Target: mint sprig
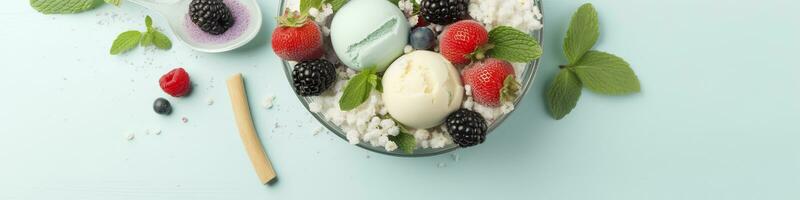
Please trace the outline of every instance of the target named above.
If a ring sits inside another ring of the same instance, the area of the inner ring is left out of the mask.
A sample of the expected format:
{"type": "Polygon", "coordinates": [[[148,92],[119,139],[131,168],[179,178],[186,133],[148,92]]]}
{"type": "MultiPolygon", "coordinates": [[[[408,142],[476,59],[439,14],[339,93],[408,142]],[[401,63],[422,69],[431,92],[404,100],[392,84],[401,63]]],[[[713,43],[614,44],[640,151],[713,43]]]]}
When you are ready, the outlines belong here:
{"type": "MultiPolygon", "coordinates": [[[[542,48],[536,39],[525,33],[514,28],[506,26],[499,26],[489,32],[489,42],[491,45],[487,52],[489,56],[512,62],[529,62],[538,58],[542,55],[542,48]]],[[[479,55],[476,58],[480,59],[483,57],[479,55]]]]}
{"type": "Polygon", "coordinates": [[[64,14],[77,13],[82,12],[94,8],[99,4],[94,0],[30,0],[31,7],[41,13],[46,14],[64,14]]]}
{"type": "Polygon", "coordinates": [[[323,0],[301,0],[300,3],[300,12],[303,13],[307,14],[310,8],[316,8],[320,9],[323,4],[323,0]]]}
{"type": "Polygon", "coordinates": [[[119,6],[121,4],[121,0],[104,0],[106,3],[111,4],[115,6],[119,6]]]}
{"type": "Polygon", "coordinates": [[[345,4],[350,0],[300,0],[300,12],[306,14],[308,13],[309,9],[314,8],[321,9],[323,5],[327,4],[331,4],[332,8],[334,12],[341,8],[344,4],[345,4]]]}
{"type": "Polygon", "coordinates": [[[569,70],[561,70],[552,83],[550,88],[547,92],[547,100],[549,107],[551,113],[555,119],[561,119],[571,112],[574,109],[581,94],[582,83],[580,81],[573,71],[569,70]]]}
{"type": "Polygon", "coordinates": [[[592,5],[587,3],[581,6],[578,10],[572,17],[571,22],[565,37],[563,46],[564,54],[570,65],[576,64],[576,62],[580,60],[584,53],[585,53],[593,47],[599,37],[599,29],[598,16],[596,11],[592,5]]]}
{"type": "Polygon", "coordinates": [[[325,2],[323,3],[329,4],[333,5],[332,6],[333,11],[335,12],[337,11],[349,1],[347,0],[325,0],[325,2]]]}
{"type": "Polygon", "coordinates": [[[127,31],[120,34],[118,36],[114,41],[110,50],[110,55],[117,55],[123,53],[136,47],[140,45],[145,47],[153,45],[160,49],[170,49],[172,46],[171,40],[165,35],[152,26],[152,19],[149,15],[145,17],[146,32],[142,32],[134,30],[127,31]]]}
{"type": "Polygon", "coordinates": [[[348,81],[342,96],[339,101],[340,110],[344,111],[348,111],[356,108],[365,102],[369,97],[371,91],[381,85],[380,82],[380,78],[377,74],[375,67],[371,67],[361,71],[355,76],[348,81]]]}
{"type": "MultiPolygon", "coordinates": [[[[95,0],[29,0],[30,6],[37,11],[44,14],[64,14],[79,13],[85,11],[90,10],[100,5],[99,1],[95,0]]],[[[116,6],[120,5],[121,0],[104,0],[105,2],[116,6]]]]}
{"type": "Polygon", "coordinates": [[[131,31],[127,31],[120,34],[118,36],[114,41],[110,50],[110,54],[117,55],[124,52],[134,48],[140,43],[142,37],[142,33],[138,31],[133,30],[131,31]]]}
{"type": "Polygon", "coordinates": [[[640,90],[640,83],[634,72],[626,61],[614,55],[608,53],[597,51],[587,51],[584,55],[574,66],[568,69],[574,72],[587,88],[598,93],[612,95],[622,95],[639,92],[640,90]]]}
{"type": "Polygon", "coordinates": [[[564,54],[570,64],[561,66],[561,70],[553,81],[546,95],[549,110],[555,119],[561,119],[571,112],[576,106],[584,86],[597,93],[608,95],[622,95],[640,92],[640,83],[634,72],[625,60],[612,54],[594,50],[590,50],[595,44],[599,36],[599,23],[597,12],[591,4],[583,4],[573,16],[564,41],[564,54]]]}
{"type": "Polygon", "coordinates": [[[414,136],[407,131],[409,130],[402,130],[405,128],[401,128],[401,129],[400,133],[396,136],[389,136],[389,140],[393,142],[398,145],[398,148],[402,150],[404,153],[409,154],[413,154],[414,151],[416,147],[416,140],[414,136]]]}

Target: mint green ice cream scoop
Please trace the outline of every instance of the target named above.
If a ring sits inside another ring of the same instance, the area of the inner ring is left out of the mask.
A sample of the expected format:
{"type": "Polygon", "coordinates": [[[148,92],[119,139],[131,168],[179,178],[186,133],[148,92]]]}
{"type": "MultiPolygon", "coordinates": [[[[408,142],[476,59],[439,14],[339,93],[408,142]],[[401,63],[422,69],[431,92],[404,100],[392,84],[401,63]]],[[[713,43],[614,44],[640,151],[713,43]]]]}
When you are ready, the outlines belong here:
{"type": "Polygon", "coordinates": [[[400,9],[389,1],[373,0],[351,0],[336,13],[331,24],[331,43],[339,59],[346,65],[352,69],[359,71],[365,68],[374,66],[378,72],[382,72],[396,59],[403,54],[403,50],[407,43],[410,26],[407,19],[400,9]]]}

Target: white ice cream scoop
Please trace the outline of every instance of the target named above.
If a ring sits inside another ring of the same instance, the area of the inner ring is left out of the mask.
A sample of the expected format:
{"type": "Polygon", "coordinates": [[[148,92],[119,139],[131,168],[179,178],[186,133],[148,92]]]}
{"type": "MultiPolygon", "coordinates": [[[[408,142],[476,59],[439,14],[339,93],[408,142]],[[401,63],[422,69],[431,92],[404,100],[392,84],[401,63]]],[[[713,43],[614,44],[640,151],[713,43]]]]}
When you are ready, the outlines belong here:
{"type": "Polygon", "coordinates": [[[155,10],[168,21],[171,29],[178,39],[192,48],[199,51],[212,53],[229,51],[235,49],[244,45],[253,39],[259,31],[262,21],[262,15],[258,4],[256,0],[223,0],[230,9],[235,19],[234,25],[227,31],[220,35],[213,35],[200,31],[198,27],[188,17],[190,0],[128,0],[151,10],[155,10]]]}
{"type": "Polygon", "coordinates": [[[459,73],[453,65],[440,54],[429,51],[414,51],[399,58],[389,66],[382,79],[383,91],[382,96],[386,107],[390,115],[404,125],[418,129],[430,128],[442,123],[449,114],[460,108],[464,93],[459,73]]]}

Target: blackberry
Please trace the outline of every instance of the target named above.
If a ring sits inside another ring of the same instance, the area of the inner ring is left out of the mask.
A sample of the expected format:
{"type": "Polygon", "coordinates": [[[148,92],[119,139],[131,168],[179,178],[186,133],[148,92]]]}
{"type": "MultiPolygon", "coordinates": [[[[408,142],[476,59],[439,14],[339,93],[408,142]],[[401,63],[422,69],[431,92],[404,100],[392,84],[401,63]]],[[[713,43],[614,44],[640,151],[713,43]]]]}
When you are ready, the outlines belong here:
{"type": "Polygon", "coordinates": [[[420,15],[428,22],[441,25],[447,25],[455,22],[460,20],[469,18],[468,8],[469,4],[469,0],[422,0],[420,7],[420,15]]]}
{"type": "Polygon", "coordinates": [[[327,60],[319,59],[314,60],[304,61],[297,64],[294,68],[292,74],[293,84],[297,92],[302,96],[318,96],[336,82],[337,73],[334,65],[327,60]]]}
{"type": "Polygon", "coordinates": [[[223,0],[192,0],[189,6],[189,11],[192,22],[198,26],[203,31],[213,35],[219,35],[227,31],[234,23],[234,19],[229,8],[223,3],[223,0]]]}
{"type": "Polygon", "coordinates": [[[465,109],[460,109],[455,112],[450,114],[447,118],[445,122],[446,127],[449,133],[452,137],[455,143],[462,147],[468,147],[480,144],[484,142],[486,137],[487,125],[484,118],[479,113],[465,109]]]}

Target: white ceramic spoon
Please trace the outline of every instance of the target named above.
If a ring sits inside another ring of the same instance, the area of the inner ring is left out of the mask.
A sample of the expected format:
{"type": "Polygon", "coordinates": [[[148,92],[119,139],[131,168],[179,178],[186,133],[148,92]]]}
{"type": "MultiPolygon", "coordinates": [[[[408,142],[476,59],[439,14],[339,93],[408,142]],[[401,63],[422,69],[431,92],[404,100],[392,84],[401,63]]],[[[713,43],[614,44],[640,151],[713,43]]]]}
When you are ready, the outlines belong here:
{"type": "MultiPolygon", "coordinates": [[[[239,2],[249,14],[249,21],[245,29],[237,36],[228,40],[220,42],[204,42],[193,36],[193,32],[188,29],[186,23],[190,23],[191,27],[195,25],[187,18],[189,7],[191,0],[127,0],[142,6],[148,9],[156,11],[166,18],[173,32],[177,37],[181,41],[194,49],[199,51],[212,53],[229,51],[235,49],[244,45],[253,39],[259,31],[262,23],[262,13],[256,0],[230,0],[239,2]]],[[[236,23],[241,23],[242,20],[237,19],[236,23]]]]}

